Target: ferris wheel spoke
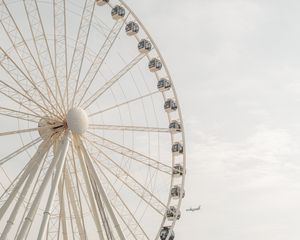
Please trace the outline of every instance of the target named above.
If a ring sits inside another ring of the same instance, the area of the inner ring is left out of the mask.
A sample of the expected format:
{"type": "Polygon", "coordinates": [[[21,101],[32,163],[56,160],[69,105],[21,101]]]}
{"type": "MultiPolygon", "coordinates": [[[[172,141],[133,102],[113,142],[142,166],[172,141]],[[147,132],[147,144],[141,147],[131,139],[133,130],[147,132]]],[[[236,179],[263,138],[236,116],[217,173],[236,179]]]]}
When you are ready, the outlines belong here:
{"type": "Polygon", "coordinates": [[[33,158],[35,158],[36,163],[29,175],[26,181],[18,199],[12,211],[3,231],[1,235],[0,240],[4,240],[7,239],[7,235],[10,231],[19,211],[20,208],[23,203],[33,181],[37,173],[38,168],[39,168],[42,161],[39,160],[43,159],[49,149],[45,147],[45,150],[41,149],[36,154],[33,158]]]}
{"type": "MultiPolygon", "coordinates": [[[[96,226],[98,234],[100,239],[104,239],[103,231],[99,216],[99,210],[97,209],[97,205],[96,200],[94,195],[90,178],[89,174],[87,170],[86,161],[85,163],[84,157],[80,149],[79,143],[77,138],[75,138],[75,146],[80,163],[81,169],[83,174],[83,178],[86,185],[86,188],[88,196],[88,201],[90,204],[92,214],[94,222],[96,226]]],[[[71,150],[74,151],[74,150],[75,149],[71,150]]]]}
{"type": "Polygon", "coordinates": [[[163,216],[164,215],[167,208],[161,200],[147,189],[137,180],[131,175],[123,169],[113,160],[99,148],[95,146],[92,142],[89,142],[92,146],[98,150],[105,158],[100,161],[95,158],[94,159],[95,163],[100,165],[113,175],[124,184],[133,192],[150,206],[158,213],[163,216]]]}
{"type": "Polygon", "coordinates": [[[19,155],[25,151],[26,151],[40,142],[42,140],[39,136],[39,138],[37,138],[29,143],[23,146],[17,150],[12,153],[1,159],[0,160],[0,166],[19,155]]]}
{"type": "Polygon", "coordinates": [[[38,90],[37,86],[36,79],[43,79],[46,89],[46,93],[49,98],[45,98],[44,95],[39,93],[43,101],[47,101],[50,103],[52,99],[56,100],[54,95],[47,81],[45,76],[41,70],[37,61],[33,55],[16,22],[6,3],[6,1],[2,0],[0,5],[1,9],[1,23],[4,29],[6,34],[11,42],[13,47],[20,59],[27,72],[30,77],[31,81],[37,90],[38,90]]]}
{"type": "MultiPolygon", "coordinates": [[[[105,60],[109,53],[119,34],[124,25],[125,21],[116,21],[116,22],[110,32],[94,60],[83,80],[80,85],[78,89],[78,93],[77,96],[79,94],[82,87],[84,91],[82,96],[77,97],[81,99],[78,103],[79,106],[90,88],[96,76],[105,60]]],[[[130,14],[128,14],[126,18],[127,19],[130,14]]],[[[76,93],[75,92],[74,98],[76,97],[76,93]]]]}
{"type": "Polygon", "coordinates": [[[68,57],[66,27],[67,22],[66,21],[66,4],[65,0],[53,0],[54,22],[54,49],[55,57],[54,62],[56,74],[57,79],[64,80],[61,84],[65,83],[64,90],[62,86],[60,88],[62,93],[64,93],[63,100],[65,109],[68,106],[65,106],[66,102],[65,96],[69,95],[68,94],[67,82],[68,68],[68,64],[67,57],[68,57]]]}
{"type": "Polygon", "coordinates": [[[28,121],[38,123],[41,118],[40,116],[25,112],[19,111],[18,111],[11,109],[3,107],[0,106],[0,115],[5,116],[12,118],[14,118],[20,120],[28,121]]]}
{"type": "Polygon", "coordinates": [[[0,137],[12,135],[19,134],[34,132],[37,132],[38,130],[45,129],[45,127],[38,127],[36,128],[31,128],[19,130],[4,132],[0,132],[0,137]]]}
{"type": "MultiPolygon", "coordinates": [[[[62,232],[63,240],[68,240],[67,230],[66,215],[65,208],[64,191],[64,186],[65,180],[64,182],[64,177],[63,177],[60,182],[59,186],[58,187],[59,198],[60,204],[60,219],[62,232]]],[[[60,232],[59,233],[60,235],[60,232]]]]}
{"type": "MultiPolygon", "coordinates": [[[[54,79],[60,100],[61,100],[61,104],[58,104],[59,109],[63,112],[63,99],[62,94],[57,77],[55,72],[54,63],[51,55],[49,46],[45,32],[39,8],[36,0],[27,0],[23,1],[27,16],[28,21],[30,25],[31,32],[34,42],[35,47],[38,54],[38,58],[42,71],[48,80],[54,79]]],[[[58,97],[54,95],[55,99],[58,97]]],[[[53,89],[50,88],[53,93],[53,89]]]]}
{"type": "MultiPolygon", "coordinates": [[[[72,145],[71,150],[72,155],[69,159],[69,172],[73,171],[74,175],[75,175],[75,183],[74,183],[76,186],[74,188],[77,193],[77,195],[75,194],[77,197],[78,201],[77,201],[80,214],[80,218],[82,219],[82,223],[84,231],[84,234],[87,235],[86,230],[85,232],[86,227],[85,220],[84,221],[83,207],[81,194],[80,187],[79,187],[81,184],[78,174],[79,174],[76,164],[75,159],[75,153],[72,145]]],[[[68,174],[71,176],[71,173],[68,174]]],[[[87,236],[84,237],[87,238],[87,236]]],[[[73,179],[74,179],[74,178],[70,178],[73,179]]]]}
{"type": "Polygon", "coordinates": [[[43,93],[38,89],[37,85],[33,82],[31,78],[26,75],[16,63],[12,59],[8,54],[3,48],[0,48],[0,57],[1,61],[0,64],[3,70],[7,73],[17,86],[21,88],[24,94],[28,97],[29,97],[32,102],[37,102],[31,97],[39,95],[41,98],[41,100],[45,105],[47,101],[53,109],[55,109],[53,105],[51,103],[43,93]],[[33,87],[32,90],[27,89],[23,89],[25,88],[22,85],[27,85],[28,83],[33,87]]]}
{"type": "Polygon", "coordinates": [[[50,110],[44,107],[39,103],[33,100],[31,96],[27,94],[24,94],[8,84],[1,80],[0,81],[0,92],[5,95],[9,95],[2,92],[12,92],[19,97],[22,97],[29,101],[31,103],[35,104],[44,114],[48,115],[53,116],[53,115],[59,118],[61,117],[57,115],[50,110]]]}
{"type": "MultiPolygon", "coordinates": [[[[95,169],[90,156],[85,147],[81,139],[79,139],[79,147],[83,154],[86,162],[88,171],[90,175],[92,184],[94,182],[93,186],[94,194],[96,194],[97,202],[97,204],[103,202],[108,213],[111,219],[118,236],[121,240],[126,240],[126,239],[122,231],[114,212],[110,202],[108,198],[100,180],[95,169]]],[[[106,221],[108,220],[106,217],[106,221]]],[[[111,229],[109,226],[108,227],[111,229]]]]}
{"type": "MultiPolygon", "coordinates": [[[[83,63],[84,58],[87,45],[90,31],[91,25],[93,18],[96,1],[92,0],[86,0],[82,15],[80,24],[78,32],[72,59],[68,77],[68,81],[72,80],[76,82],[75,88],[72,96],[74,96],[77,91],[83,63]]],[[[74,102],[74,98],[68,100],[72,100],[72,107],[74,102]]]]}
{"type": "Polygon", "coordinates": [[[53,160],[48,168],[45,176],[38,190],[30,208],[24,221],[17,237],[17,240],[23,240],[25,237],[28,231],[35,216],[41,200],[43,196],[49,181],[54,172],[55,167],[56,168],[55,175],[51,185],[49,196],[43,218],[41,226],[39,230],[39,235],[38,239],[41,240],[45,232],[49,217],[50,210],[52,205],[55,194],[56,193],[59,181],[65,161],[66,154],[69,146],[69,133],[66,133],[62,141],[60,150],[56,152],[53,160]]]}
{"type": "Polygon", "coordinates": [[[97,146],[103,147],[112,151],[135,161],[148,167],[150,167],[157,170],[170,175],[172,174],[172,167],[171,167],[156,160],[140,153],[133,150],[120,144],[119,144],[107,139],[88,131],[88,133],[97,138],[97,140],[91,142],[97,146]]]}
{"type": "Polygon", "coordinates": [[[35,172],[36,167],[38,166],[41,161],[40,161],[46,154],[49,150],[51,146],[51,142],[49,141],[43,141],[38,148],[38,149],[34,155],[28,163],[23,169],[20,173],[15,179],[9,187],[3,194],[0,198],[1,202],[0,215],[0,221],[12,203],[20,189],[23,185],[26,180],[31,173],[35,172]]]}
{"type": "MultiPolygon", "coordinates": [[[[59,154],[59,160],[58,158],[55,168],[56,166],[55,174],[54,178],[52,182],[48,200],[47,203],[44,213],[43,218],[37,239],[40,240],[44,239],[45,234],[46,232],[46,228],[50,217],[51,211],[50,213],[53,204],[54,198],[56,194],[58,189],[58,185],[62,174],[66,159],[67,154],[69,147],[70,138],[70,134],[71,133],[67,132],[64,137],[62,144],[61,151],[59,154]]],[[[43,183],[45,182],[45,186],[42,185],[41,187],[45,187],[47,183],[47,177],[49,176],[49,179],[53,173],[49,172],[49,175],[47,174],[43,183]]],[[[37,205],[38,205],[41,199],[36,199],[37,205]]],[[[42,196],[44,189],[43,191],[42,189],[41,194],[42,196]]],[[[28,215],[30,219],[30,212],[29,212],[28,215]]],[[[34,211],[36,212],[36,208],[34,211]]]]}
{"type": "Polygon", "coordinates": [[[110,88],[117,82],[129,71],[145,57],[145,54],[142,53],[138,55],[129,63],[114,76],[99,89],[88,99],[82,104],[82,106],[85,110],[87,108],[93,103],[104,93],[110,88]]]}
{"type": "Polygon", "coordinates": [[[114,186],[99,166],[98,168],[99,172],[103,175],[104,178],[107,183],[107,188],[106,188],[109,193],[109,197],[112,201],[111,200],[112,205],[117,212],[119,216],[122,220],[123,222],[136,240],[147,239],[149,240],[149,238],[139,223],[139,222],[131,211],[114,186]]]}
{"type": "Polygon", "coordinates": [[[89,114],[89,117],[98,116],[96,115],[102,114],[108,111],[118,108],[122,106],[127,105],[134,102],[138,101],[151,96],[155,94],[159,93],[159,91],[155,91],[148,94],[138,97],[125,102],[118,104],[115,105],[99,111],[95,112],[91,114],[89,114]]]}
{"type": "MultiPolygon", "coordinates": [[[[35,104],[40,107],[40,104],[39,104],[34,100],[32,96],[38,95],[35,91],[33,92],[28,89],[25,89],[22,85],[22,82],[25,86],[28,81],[33,87],[33,90],[37,90],[38,94],[40,94],[43,98],[43,103],[45,103],[44,99],[47,99],[41,92],[37,87],[28,77],[2,48],[0,48],[0,57],[1,61],[0,64],[2,68],[10,77],[17,86],[21,89],[22,89],[23,94],[27,99],[35,104]]],[[[17,90],[12,86],[6,83],[4,84],[8,86],[16,92],[17,90]]],[[[54,106],[52,104],[51,107],[55,110],[54,106]]]]}
{"type": "Polygon", "coordinates": [[[170,132],[169,128],[160,128],[150,127],[132,126],[128,126],[110,125],[94,124],[90,124],[90,128],[92,129],[103,130],[124,131],[137,131],[146,132],[165,133],[170,133],[170,132]]]}
{"type": "Polygon", "coordinates": [[[70,204],[73,212],[74,214],[75,220],[79,234],[81,240],[82,238],[82,240],[86,239],[86,233],[84,229],[84,225],[83,222],[84,220],[81,215],[78,207],[76,203],[77,202],[71,181],[71,178],[68,171],[66,171],[65,179],[66,185],[65,184],[66,190],[66,191],[70,200],[70,204]]]}
{"type": "Polygon", "coordinates": [[[10,91],[10,89],[4,86],[4,87],[0,85],[0,93],[4,96],[8,98],[8,99],[17,104],[21,107],[27,110],[33,114],[35,116],[39,116],[41,119],[44,115],[43,114],[43,112],[39,113],[36,112],[36,110],[42,111],[38,108],[39,109],[34,109],[30,108],[30,106],[25,105],[24,101],[23,99],[19,100],[17,100],[17,96],[14,96],[15,92],[10,91]]]}

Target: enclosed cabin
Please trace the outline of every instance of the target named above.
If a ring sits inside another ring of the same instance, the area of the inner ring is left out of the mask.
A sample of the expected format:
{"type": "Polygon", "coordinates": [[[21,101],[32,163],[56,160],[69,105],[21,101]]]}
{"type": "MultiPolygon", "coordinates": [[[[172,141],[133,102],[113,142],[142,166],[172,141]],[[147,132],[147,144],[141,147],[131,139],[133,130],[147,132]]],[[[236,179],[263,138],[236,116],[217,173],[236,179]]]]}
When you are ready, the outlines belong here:
{"type": "Polygon", "coordinates": [[[145,39],[143,39],[139,42],[138,46],[138,50],[142,53],[147,53],[151,51],[152,47],[152,46],[151,42],[145,39]]]}
{"type": "Polygon", "coordinates": [[[175,155],[179,155],[184,153],[184,147],[182,143],[178,142],[177,142],[173,144],[172,147],[172,153],[175,155]]]}
{"type": "Polygon", "coordinates": [[[183,165],[179,164],[175,164],[173,168],[173,176],[176,177],[180,177],[184,175],[184,169],[183,165]]]}
{"type": "Polygon", "coordinates": [[[185,194],[185,193],[184,189],[180,186],[178,185],[176,185],[172,187],[171,192],[171,197],[174,199],[179,199],[180,197],[184,198],[185,194]]]}
{"type": "Polygon", "coordinates": [[[118,5],[114,7],[111,12],[112,17],[114,20],[118,20],[124,17],[125,15],[125,10],[122,6],[118,5]]]}
{"type": "Polygon", "coordinates": [[[139,25],[136,23],[132,21],[128,23],[125,28],[126,33],[128,36],[132,36],[138,33],[139,31],[139,25]]]}
{"type": "Polygon", "coordinates": [[[174,206],[170,206],[168,210],[166,212],[166,216],[169,221],[179,220],[181,216],[181,214],[179,210],[176,210],[178,209],[174,206]]]}
{"type": "Polygon", "coordinates": [[[170,226],[166,226],[162,228],[160,232],[160,239],[163,240],[167,240],[167,238],[170,232],[170,238],[169,236],[168,240],[174,240],[175,236],[174,231],[170,229],[172,228],[170,226]]]}
{"type": "Polygon", "coordinates": [[[96,0],[96,4],[99,6],[102,6],[108,3],[110,1],[108,0],[96,0]]]}
{"type": "Polygon", "coordinates": [[[164,78],[163,78],[159,80],[157,84],[157,87],[159,91],[163,92],[169,90],[171,87],[171,81],[164,78]]]}
{"type": "Polygon", "coordinates": [[[160,60],[156,58],[152,58],[154,59],[151,59],[148,65],[150,71],[152,72],[156,72],[162,69],[162,64],[160,60]]]}
{"type": "Polygon", "coordinates": [[[173,121],[169,124],[169,128],[172,133],[177,133],[182,131],[181,124],[181,123],[175,120],[173,121]]]}
{"type": "Polygon", "coordinates": [[[177,105],[175,101],[176,100],[171,99],[167,99],[165,102],[164,107],[165,111],[168,112],[172,112],[177,110],[177,105]]]}

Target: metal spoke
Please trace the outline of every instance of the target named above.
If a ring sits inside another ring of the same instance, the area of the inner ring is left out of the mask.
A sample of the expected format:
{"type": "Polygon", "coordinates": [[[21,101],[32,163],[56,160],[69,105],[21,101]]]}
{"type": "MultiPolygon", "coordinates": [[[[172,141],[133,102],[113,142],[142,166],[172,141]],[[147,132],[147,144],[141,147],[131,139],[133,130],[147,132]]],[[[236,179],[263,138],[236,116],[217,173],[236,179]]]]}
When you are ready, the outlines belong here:
{"type": "Polygon", "coordinates": [[[29,175],[24,186],[22,191],[18,199],[16,204],[15,204],[12,212],[3,231],[1,235],[0,240],[5,240],[7,239],[7,235],[9,232],[17,216],[19,210],[24,201],[26,196],[33,181],[37,173],[37,171],[42,161],[41,161],[49,150],[49,147],[44,147],[42,144],[36,153],[33,158],[33,160],[34,158],[36,163],[29,175]]]}
{"type": "Polygon", "coordinates": [[[39,127],[37,128],[31,128],[19,130],[4,132],[0,132],[0,137],[2,136],[6,136],[18,134],[24,133],[35,132],[42,129],[46,129],[50,127],[39,127]]]}
{"type": "MultiPolygon", "coordinates": [[[[125,23],[125,21],[116,21],[116,22],[110,32],[94,60],[83,80],[78,88],[78,90],[74,95],[74,99],[75,98],[76,94],[80,96],[77,96],[80,100],[77,105],[80,105],[91,86],[95,78],[106,58],[109,53],[119,34],[125,23]],[[79,95],[82,87],[84,91],[82,96],[79,95]]],[[[128,14],[126,18],[127,19],[130,14],[128,14]]]]}
{"type": "MultiPolygon", "coordinates": [[[[19,233],[16,240],[23,240],[35,216],[42,197],[48,183],[49,182],[55,168],[57,168],[57,172],[55,174],[55,180],[52,184],[45,212],[44,213],[43,221],[39,233],[39,237],[43,234],[46,228],[50,210],[57,187],[62,170],[65,159],[65,155],[68,148],[69,142],[69,134],[67,133],[64,138],[61,148],[61,151],[58,151],[56,155],[50,165],[45,176],[41,185],[37,193],[30,209],[23,223],[19,233]]],[[[37,238],[40,240],[42,238],[37,238]]]]}
{"type": "Polygon", "coordinates": [[[112,205],[117,212],[120,217],[131,233],[134,238],[140,240],[144,239],[148,239],[149,240],[149,238],[142,228],[138,221],[125,202],[121,197],[117,190],[116,190],[114,186],[100,167],[98,167],[99,173],[100,171],[108,184],[106,184],[106,188],[109,193],[109,198],[113,200],[111,200],[112,205]]]}
{"type": "MultiPolygon", "coordinates": [[[[14,90],[12,90],[4,85],[5,86],[1,86],[1,81],[0,84],[0,93],[4,96],[11,100],[13,102],[17,104],[21,107],[27,110],[32,113],[32,114],[40,117],[41,119],[44,115],[42,111],[42,113],[38,113],[36,112],[37,110],[41,111],[40,108],[36,109],[30,108],[30,106],[25,105],[26,101],[25,99],[16,100],[20,98],[21,97],[17,95],[14,90]]],[[[28,103],[28,100],[27,101],[28,103]]]]}
{"type": "Polygon", "coordinates": [[[96,200],[94,196],[92,187],[89,175],[87,169],[83,154],[82,153],[80,150],[79,144],[77,138],[75,138],[75,146],[80,162],[81,169],[83,173],[84,182],[85,182],[89,200],[91,207],[92,211],[93,219],[96,225],[98,232],[98,234],[100,239],[104,239],[103,232],[98,213],[96,200]]]}
{"type": "Polygon", "coordinates": [[[41,118],[40,116],[24,112],[18,110],[18,111],[11,109],[3,107],[0,107],[0,115],[6,116],[8,117],[17,119],[27,121],[38,123],[41,118]]]}
{"type": "Polygon", "coordinates": [[[103,130],[109,130],[126,131],[137,131],[148,132],[165,133],[170,133],[170,132],[169,128],[160,128],[150,127],[132,126],[126,126],[110,125],[92,124],[91,123],[89,127],[92,129],[103,130]]]}
{"type": "Polygon", "coordinates": [[[51,142],[47,141],[44,141],[39,147],[35,154],[24,168],[21,173],[17,176],[15,180],[11,185],[3,194],[0,199],[3,203],[0,209],[0,220],[2,219],[6,211],[7,211],[13,200],[16,196],[19,190],[22,186],[27,178],[29,176],[33,169],[35,169],[36,165],[39,164],[39,160],[48,152],[51,146],[51,142]]]}
{"type": "MultiPolygon", "coordinates": [[[[94,0],[86,0],[81,19],[74,51],[69,72],[68,78],[68,82],[71,80],[76,82],[75,88],[72,97],[77,92],[79,81],[80,76],[82,68],[84,57],[86,49],[92,21],[94,13],[94,11],[96,3],[94,0]]],[[[73,107],[73,103],[74,97],[73,98],[72,103],[73,107]]]]}
{"type": "MultiPolygon", "coordinates": [[[[60,110],[65,112],[63,103],[63,99],[61,90],[58,81],[55,71],[54,66],[53,59],[52,59],[49,46],[45,32],[39,8],[36,0],[27,0],[23,1],[27,16],[28,21],[30,25],[31,32],[34,42],[35,47],[38,54],[38,58],[40,65],[42,71],[47,80],[51,82],[52,78],[55,81],[56,87],[58,90],[58,94],[61,101],[60,104],[56,98],[58,96],[53,95],[60,110]]],[[[49,89],[53,94],[53,90],[50,85],[49,89]]]]}
{"type": "MultiPolygon", "coordinates": [[[[23,85],[25,86],[26,84],[22,84],[23,81],[27,81],[27,79],[34,88],[32,89],[37,90],[37,91],[43,98],[44,99],[42,100],[47,99],[28,77],[2,48],[0,48],[0,60],[1,58],[0,64],[1,66],[15,83],[17,85],[21,88],[23,92],[22,96],[24,96],[31,102],[32,102],[39,107],[40,107],[44,112],[46,108],[40,106],[42,105],[33,99],[32,96],[35,96],[38,93],[33,92],[30,92],[30,90],[23,87],[23,85]]],[[[12,89],[13,89],[13,87],[6,83],[3,85],[8,86],[12,89]]],[[[57,111],[54,106],[50,103],[52,109],[57,111]]],[[[15,92],[19,92],[15,89],[14,88],[15,92]]]]}
{"type": "Polygon", "coordinates": [[[63,177],[58,187],[60,206],[60,220],[62,227],[61,226],[62,232],[63,240],[68,240],[66,218],[65,208],[64,193],[64,177],[63,177]]]}
{"type": "Polygon", "coordinates": [[[82,104],[82,106],[85,110],[87,108],[93,103],[104,93],[110,88],[127,73],[132,68],[137,64],[144,58],[145,54],[142,53],[137,56],[129,63],[122,69],[113,77],[107,82],[99,89],[88,99],[82,104]]]}
{"type": "Polygon", "coordinates": [[[84,240],[85,238],[86,240],[86,235],[85,230],[83,224],[83,219],[79,212],[80,212],[76,203],[76,199],[75,194],[72,187],[71,178],[69,172],[67,171],[65,176],[66,188],[67,193],[70,200],[70,204],[75,217],[75,221],[79,232],[80,239],[84,240]]]}
{"type": "Polygon", "coordinates": [[[131,103],[135,102],[139,100],[141,100],[147,97],[149,97],[155,94],[159,93],[159,91],[155,91],[153,92],[152,92],[148,94],[138,97],[122,103],[118,104],[115,105],[99,111],[88,115],[90,116],[88,117],[98,116],[96,115],[103,114],[105,112],[109,111],[122,106],[127,105],[131,103]]]}
{"type": "Polygon", "coordinates": [[[67,44],[66,13],[66,4],[65,0],[53,0],[54,22],[54,45],[55,57],[54,62],[57,80],[65,80],[60,82],[61,85],[65,84],[65,87],[61,86],[60,89],[64,93],[63,100],[64,106],[66,109],[66,101],[65,96],[68,96],[67,76],[68,74],[68,55],[67,44]]]}
{"type": "Polygon", "coordinates": [[[101,202],[101,200],[102,200],[111,219],[117,232],[118,236],[121,240],[125,240],[125,237],[121,229],[117,219],[115,215],[110,202],[105,192],[101,182],[94,167],[89,154],[86,149],[81,140],[82,139],[79,139],[80,149],[82,152],[84,156],[91,179],[92,183],[94,180],[94,193],[98,196],[98,200],[97,203],[101,202]]]}
{"type": "Polygon", "coordinates": [[[154,159],[142,154],[135,151],[127,147],[121,145],[112,141],[95,134],[91,132],[87,132],[98,139],[96,140],[91,142],[96,145],[99,146],[103,147],[117,153],[129,158],[148,167],[155,169],[170,175],[172,174],[172,167],[169,166],[154,159]]]}
{"type": "Polygon", "coordinates": [[[0,165],[2,165],[8,161],[14,158],[25,151],[26,151],[37,144],[38,143],[42,140],[40,137],[23,146],[17,150],[5,157],[1,159],[0,160],[0,165]]]}
{"type": "Polygon", "coordinates": [[[37,91],[39,88],[35,80],[39,79],[43,79],[47,92],[48,98],[44,98],[44,94],[39,94],[43,101],[47,101],[50,103],[54,99],[55,102],[55,97],[47,81],[45,76],[41,70],[28,45],[16,23],[15,19],[13,18],[12,14],[7,6],[6,1],[2,0],[0,5],[1,9],[1,16],[0,21],[4,29],[6,34],[10,40],[13,47],[20,59],[27,72],[31,79],[31,80],[37,91]]]}
{"type": "Polygon", "coordinates": [[[163,216],[164,215],[167,208],[167,206],[156,196],[147,189],[137,180],[122,168],[113,160],[99,148],[89,141],[89,143],[99,151],[105,158],[100,161],[95,158],[94,159],[95,163],[100,165],[113,175],[124,184],[132,191],[143,200],[150,206],[158,213],[163,216]]]}

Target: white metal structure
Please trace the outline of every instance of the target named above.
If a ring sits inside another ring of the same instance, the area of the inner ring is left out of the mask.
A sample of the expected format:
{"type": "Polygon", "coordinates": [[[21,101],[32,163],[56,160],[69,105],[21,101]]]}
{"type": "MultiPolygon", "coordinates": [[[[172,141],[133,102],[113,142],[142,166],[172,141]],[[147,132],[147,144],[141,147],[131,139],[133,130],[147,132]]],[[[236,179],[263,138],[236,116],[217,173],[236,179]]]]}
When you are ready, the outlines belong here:
{"type": "Polygon", "coordinates": [[[184,132],[179,102],[167,67],[155,43],[141,22],[128,6],[120,0],[0,0],[0,16],[1,20],[0,41],[0,133],[1,141],[0,166],[0,240],[51,239],[152,240],[157,239],[166,240],[175,239],[174,226],[180,215],[180,207],[184,195],[185,167],[185,149],[184,132]]]}

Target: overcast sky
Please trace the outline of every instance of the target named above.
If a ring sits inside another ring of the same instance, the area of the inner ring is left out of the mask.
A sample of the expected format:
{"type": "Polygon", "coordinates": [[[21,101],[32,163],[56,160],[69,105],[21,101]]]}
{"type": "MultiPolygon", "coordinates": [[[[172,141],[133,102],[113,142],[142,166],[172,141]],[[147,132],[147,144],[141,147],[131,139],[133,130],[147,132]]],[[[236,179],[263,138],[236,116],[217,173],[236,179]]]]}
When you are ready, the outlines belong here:
{"type": "Polygon", "coordinates": [[[162,1],[156,0],[148,1],[126,0],[142,20],[157,43],[171,71],[179,96],[183,111],[187,136],[187,148],[188,171],[186,189],[187,195],[184,201],[184,208],[193,207],[202,204],[201,212],[189,213],[185,212],[176,229],[177,239],[234,240],[298,240],[300,236],[299,220],[300,212],[300,153],[299,149],[300,139],[300,116],[299,112],[300,100],[300,2],[295,0],[214,0],[162,1]]]}

